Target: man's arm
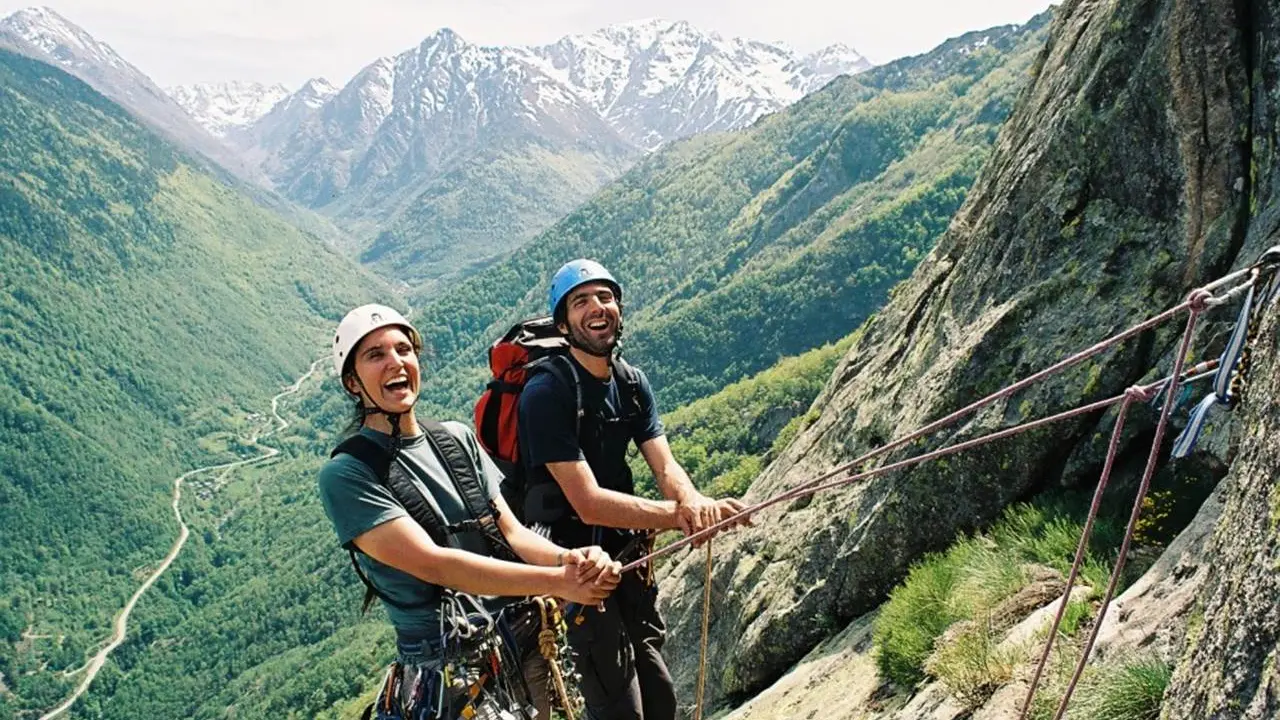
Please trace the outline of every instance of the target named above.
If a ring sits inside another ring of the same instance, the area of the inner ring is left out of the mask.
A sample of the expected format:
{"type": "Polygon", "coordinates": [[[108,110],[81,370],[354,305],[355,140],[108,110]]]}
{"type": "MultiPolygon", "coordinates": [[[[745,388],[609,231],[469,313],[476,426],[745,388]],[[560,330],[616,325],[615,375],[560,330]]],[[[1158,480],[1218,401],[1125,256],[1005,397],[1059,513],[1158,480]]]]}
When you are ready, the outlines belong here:
{"type": "MultiPolygon", "coordinates": [[[[734,516],[746,508],[741,501],[731,498],[716,500],[709,498],[696,489],[687,474],[675,459],[665,435],[659,435],[640,444],[639,449],[654,475],[657,486],[664,496],[678,503],[680,513],[684,516],[683,526],[690,528],[689,533],[696,532],[734,516]]],[[[751,524],[748,518],[744,524],[751,524]]]]}
{"type": "Polygon", "coordinates": [[[659,435],[639,444],[639,450],[652,471],[659,491],[668,499],[680,503],[702,497],[700,492],[696,489],[687,474],[675,459],[665,435],[659,435]]]}
{"type": "Polygon", "coordinates": [[[656,529],[685,528],[678,516],[676,502],[670,500],[656,501],[607,489],[600,487],[587,463],[581,460],[574,461],[546,463],[546,467],[561,488],[566,498],[580,519],[586,524],[629,529],[656,529]]]}

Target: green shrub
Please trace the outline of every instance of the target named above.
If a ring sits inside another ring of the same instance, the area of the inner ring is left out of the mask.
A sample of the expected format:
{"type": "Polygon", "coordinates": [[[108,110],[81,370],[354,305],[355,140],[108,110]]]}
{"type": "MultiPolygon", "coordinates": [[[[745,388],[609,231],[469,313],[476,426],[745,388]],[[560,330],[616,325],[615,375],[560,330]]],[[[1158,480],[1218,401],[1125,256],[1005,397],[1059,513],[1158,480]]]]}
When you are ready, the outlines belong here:
{"type": "MultiPolygon", "coordinates": [[[[935,648],[936,640],[955,622],[987,617],[997,605],[1020,590],[1027,582],[1027,565],[1036,564],[1052,567],[1065,575],[1069,571],[1083,527],[1070,501],[1051,496],[1034,503],[1010,506],[985,535],[961,539],[944,553],[927,556],[912,567],[903,583],[893,591],[877,619],[874,636],[878,667],[885,678],[909,687],[932,675],[944,679],[959,699],[968,703],[989,690],[987,681],[1002,676],[1004,659],[994,657],[990,646],[1000,638],[962,638],[951,648],[935,648]],[[927,670],[925,663],[937,649],[940,654],[927,670]]],[[[1119,543],[1112,522],[1098,521],[1079,578],[1099,595],[1110,571],[1096,553],[1109,553],[1119,543]]],[[[1064,620],[1063,633],[1074,634],[1093,611],[1086,603],[1072,603],[1064,620]]]]}
{"type": "Polygon", "coordinates": [[[1145,657],[1118,664],[1099,666],[1075,694],[1068,715],[1069,720],[1155,720],[1159,717],[1163,696],[1172,675],[1172,665],[1158,658],[1145,657]]]}
{"type": "Polygon", "coordinates": [[[992,627],[988,617],[981,620],[969,622],[951,637],[947,638],[927,661],[926,668],[930,675],[937,677],[966,708],[973,709],[985,703],[1000,686],[1010,680],[1020,654],[1012,649],[999,648],[1003,633],[1000,629],[992,627]]]}
{"type": "Polygon", "coordinates": [[[1093,617],[1093,606],[1087,601],[1073,601],[1068,604],[1059,628],[1059,634],[1065,637],[1074,637],[1085,623],[1093,617]]]}
{"type": "Polygon", "coordinates": [[[961,618],[956,615],[950,601],[953,590],[963,576],[963,549],[968,544],[963,544],[946,553],[927,556],[913,567],[904,583],[895,589],[876,620],[873,635],[876,648],[876,662],[882,676],[900,685],[912,686],[925,678],[924,663],[932,652],[935,639],[953,623],[961,618]]]}
{"type": "MultiPolygon", "coordinates": [[[[1065,715],[1066,720],[1155,720],[1159,717],[1164,693],[1172,676],[1172,665],[1154,655],[1128,658],[1087,666],[1065,715]]],[[[1078,657],[1080,648],[1069,642],[1066,647],[1058,649],[1029,715],[1030,720],[1050,720],[1055,714],[1078,657]]]]}

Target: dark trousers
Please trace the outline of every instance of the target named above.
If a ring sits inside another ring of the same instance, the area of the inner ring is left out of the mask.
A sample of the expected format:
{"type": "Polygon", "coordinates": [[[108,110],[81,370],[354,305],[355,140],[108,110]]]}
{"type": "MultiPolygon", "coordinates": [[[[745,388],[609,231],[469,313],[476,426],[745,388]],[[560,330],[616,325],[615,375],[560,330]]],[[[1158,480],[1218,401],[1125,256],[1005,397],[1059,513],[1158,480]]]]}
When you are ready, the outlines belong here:
{"type": "Polygon", "coordinates": [[[661,653],[665,638],[665,627],[656,608],[657,587],[646,586],[642,572],[626,573],[616,591],[606,600],[604,613],[593,607],[583,608],[569,621],[568,640],[574,652],[577,672],[581,675],[580,690],[585,700],[590,720],[675,720],[677,709],[673,682],[661,653]]]}

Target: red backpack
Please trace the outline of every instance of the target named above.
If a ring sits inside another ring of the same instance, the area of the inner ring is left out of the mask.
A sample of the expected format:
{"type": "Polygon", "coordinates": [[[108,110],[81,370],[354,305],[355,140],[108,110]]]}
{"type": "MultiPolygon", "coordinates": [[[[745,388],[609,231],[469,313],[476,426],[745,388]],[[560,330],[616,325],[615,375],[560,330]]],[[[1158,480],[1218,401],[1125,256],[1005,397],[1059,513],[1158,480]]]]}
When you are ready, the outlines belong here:
{"type": "MultiPolygon", "coordinates": [[[[521,472],[517,426],[519,397],[532,371],[544,366],[574,387],[578,386],[576,374],[571,362],[550,361],[551,356],[567,356],[568,344],[550,316],[521,321],[491,345],[488,353],[491,379],[475,406],[474,424],[479,442],[508,476],[521,472]]],[[[581,409],[581,396],[578,400],[581,409]]]]}
{"type": "MultiPolygon", "coordinates": [[[[489,348],[489,362],[492,378],[475,405],[474,424],[479,442],[505,475],[500,490],[514,514],[524,522],[527,490],[526,471],[520,455],[518,429],[518,409],[521,393],[532,374],[543,371],[551,372],[563,383],[575,389],[577,433],[581,435],[583,415],[583,397],[578,371],[568,355],[569,345],[550,317],[539,317],[517,323],[489,348]]],[[[615,355],[610,361],[620,382],[619,391],[635,405],[639,403],[640,387],[638,371],[615,355]]]]}

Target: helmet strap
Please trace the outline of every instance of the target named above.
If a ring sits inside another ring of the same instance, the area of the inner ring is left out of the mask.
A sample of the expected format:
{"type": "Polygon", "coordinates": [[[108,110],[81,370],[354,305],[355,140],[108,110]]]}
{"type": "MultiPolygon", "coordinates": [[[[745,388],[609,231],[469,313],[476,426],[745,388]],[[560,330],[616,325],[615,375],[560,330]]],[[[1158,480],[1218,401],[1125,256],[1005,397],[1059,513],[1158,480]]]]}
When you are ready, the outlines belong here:
{"type": "Polygon", "coordinates": [[[391,427],[392,446],[398,448],[402,433],[399,422],[404,413],[392,412],[381,407],[373,399],[358,374],[353,371],[352,374],[360,388],[360,395],[358,409],[361,414],[361,424],[363,425],[365,419],[371,415],[385,415],[391,427]]]}

